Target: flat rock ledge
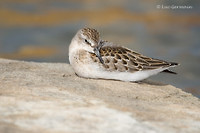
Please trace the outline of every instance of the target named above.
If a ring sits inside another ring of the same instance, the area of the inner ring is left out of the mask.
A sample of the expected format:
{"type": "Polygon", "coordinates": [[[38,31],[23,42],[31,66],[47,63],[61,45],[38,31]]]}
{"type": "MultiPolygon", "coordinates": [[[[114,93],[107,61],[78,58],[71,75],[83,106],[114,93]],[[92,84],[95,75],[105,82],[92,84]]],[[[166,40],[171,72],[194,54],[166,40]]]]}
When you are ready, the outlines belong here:
{"type": "Polygon", "coordinates": [[[110,80],[96,79],[88,79],[77,77],[69,64],[61,63],[40,63],[19,61],[0,59],[0,133],[21,133],[25,132],[34,133],[104,133],[175,133],[179,132],[184,133],[200,133],[200,100],[192,95],[170,85],[146,81],[139,83],[126,82],[110,80]]]}

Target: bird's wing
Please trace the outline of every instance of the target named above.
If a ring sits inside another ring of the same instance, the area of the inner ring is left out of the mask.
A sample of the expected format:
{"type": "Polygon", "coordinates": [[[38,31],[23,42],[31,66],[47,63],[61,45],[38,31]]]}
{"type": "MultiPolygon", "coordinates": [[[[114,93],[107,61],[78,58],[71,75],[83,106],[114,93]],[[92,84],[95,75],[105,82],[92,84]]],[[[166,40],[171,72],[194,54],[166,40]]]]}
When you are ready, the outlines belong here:
{"type": "MultiPolygon", "coordinates": [[[[111,71],[115,71],[126,72],[124,71],[133,72],[145,70],[151,70],[161,68],[169,68],[167,67],[178,65],[177,63],[173,63],[161,60],[148,57],[133,51],[127,48],[120,46],[115,45],[111,43],[103,42],[105,43],[100,50],[100,54],[104,62],[104,64],[102,64],[105,69],[111,71]]],[[[98,62],[100,63],[99,59],[95,56],[97,55],[91,53],[91,58],[92,56],[93,61],[98,62]]]]}

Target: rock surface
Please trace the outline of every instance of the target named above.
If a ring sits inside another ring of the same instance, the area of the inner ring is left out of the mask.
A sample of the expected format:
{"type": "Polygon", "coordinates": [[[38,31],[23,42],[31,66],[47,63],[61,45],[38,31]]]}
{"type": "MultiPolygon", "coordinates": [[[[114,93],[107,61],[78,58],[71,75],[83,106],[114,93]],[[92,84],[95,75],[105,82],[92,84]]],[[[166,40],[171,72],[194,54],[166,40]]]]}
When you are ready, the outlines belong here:
{"type": "Polygon", "coordinates": [[[41,63],[17,61],[2,59],[0,59],[0,133],[21,133],[25,132],[36,133],[40,132],[51,133],[60,133],[64,132],[77,133],[140,133],[155,133],[192,132],[190,133],[200,132],[200,100],[192,95],[170,85],[145,81],[141,83],[134,83],[109,80],[91,79],[86,79],[78,77],[74,74],[73,70],[69,64],[59,63],[41,63]]]}

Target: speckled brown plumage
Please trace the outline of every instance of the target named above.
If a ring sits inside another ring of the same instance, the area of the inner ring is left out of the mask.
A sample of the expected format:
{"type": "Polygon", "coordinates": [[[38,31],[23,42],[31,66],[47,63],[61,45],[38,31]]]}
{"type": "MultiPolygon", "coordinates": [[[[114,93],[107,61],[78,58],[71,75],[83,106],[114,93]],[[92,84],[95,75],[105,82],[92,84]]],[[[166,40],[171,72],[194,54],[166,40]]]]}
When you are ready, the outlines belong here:
{"type": "Polygon", "coordinates": [[[157,68],[168,67],[173,65],[177,65],[177,63],[166,62],[166,61],[161,60],[147,57],[140,54],[131,50],[120,46],[112,45],[107,45],[105,42],[105,45],[100,49],[100,53],[104,62],[104,64],[100,63],[100,62],[96,56],[96,55],[91,53],[91,57],[94,62],[98,62],[99,64],[105,68],[105,70],[112,71],[127,72],[131,72],[133,73],[137,71],[148,70],[159,69],[157,68]]]}
{"type": "Polygon", "coordinates": [[[99,32],[97,30],[89,28],[84,28],[82,29],[83,35],[87,36],[88,39],[92,40],[96,43],[98,44],[99,40],[99,32]]]}

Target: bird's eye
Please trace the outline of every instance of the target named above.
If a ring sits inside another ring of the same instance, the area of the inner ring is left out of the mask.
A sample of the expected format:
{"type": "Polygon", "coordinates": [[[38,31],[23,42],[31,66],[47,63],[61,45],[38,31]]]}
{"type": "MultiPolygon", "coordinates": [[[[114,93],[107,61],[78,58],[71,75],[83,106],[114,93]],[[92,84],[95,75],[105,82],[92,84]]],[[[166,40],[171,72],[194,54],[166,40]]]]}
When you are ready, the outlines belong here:
{"type": "Polygon", "coordinates": [[[89,43],[86,38],[85,41],[87,43],[89,43]]]}
{"type": "Polygon", "coordinates": [[[87,39],[83,40],[86,41],[84,42],[88,44],[91,45],[90,42],[89,43],[87,39]]]}

